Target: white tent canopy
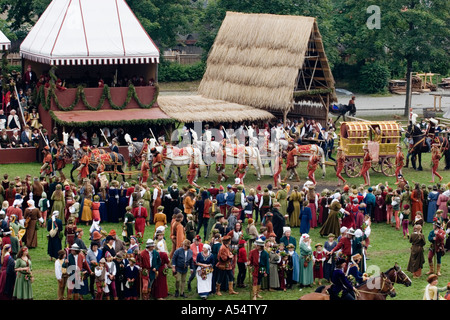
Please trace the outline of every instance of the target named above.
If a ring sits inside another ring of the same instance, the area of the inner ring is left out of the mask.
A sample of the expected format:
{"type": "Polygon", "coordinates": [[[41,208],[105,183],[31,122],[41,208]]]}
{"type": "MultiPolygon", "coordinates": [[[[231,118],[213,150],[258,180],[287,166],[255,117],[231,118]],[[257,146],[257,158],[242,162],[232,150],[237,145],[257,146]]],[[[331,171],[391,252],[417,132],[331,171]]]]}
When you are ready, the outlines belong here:
{"type": "Polygon", "coordinates": [[[11,45],[11,44],[10,40],[6,37],[4,33],[0,30],[0,50],[9,50],[11,45]]]}
{"type": "Polygon", "coordinates": [[[21,56],[32,61],[53,65],[94,65],[117,64],[137,64],[154,62],[159,63],[159,50],[124,0],[53,0],[39,19],[20,46],[21,56]]]}

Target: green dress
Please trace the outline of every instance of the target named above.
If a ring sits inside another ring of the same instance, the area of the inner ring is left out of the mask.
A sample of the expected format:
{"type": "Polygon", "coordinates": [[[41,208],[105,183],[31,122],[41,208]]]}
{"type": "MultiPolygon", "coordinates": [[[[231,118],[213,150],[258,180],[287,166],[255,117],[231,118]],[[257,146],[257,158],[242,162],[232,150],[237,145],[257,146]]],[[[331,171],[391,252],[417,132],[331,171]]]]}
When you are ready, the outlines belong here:
{"type": "Polygon", "coordinates": [[[301,202],[303,201],[302,196],[302,194],[297,191],[293,191],[288,199],[292,202],[294,210],[291,214],[290,219],[290,226],[293,227],[299,227],[300,225],[300,214],[301,202]]]}
{"type": "Polygon", "coordinates": [[[287,213],[287,191],[284,189],[282,189],[277,192],[276,197],[277,201],[279,202],[281,206],[280,208],[280,212],[283,216],[284,217],[287,213]]]}
{"type": "MultiPolygon", "coordinates": [[[[13,293],[13,297],[18,300],[33,300],[32,284],[30,279],[26,280],[27,272],[23,271],[18,271],[16,279],[13,293]]],[[[28,264],[21,258],[17,258],[15,265],[15,269],[22,268],[29,266],[32,271],[32,265],[31,260],[28,260],[28,264]]]]}
{"type": "MultiPolygon", "coordinates": [[[[58,211],[59,213],[58,219],[60,219],[64,224],[65,220],[65,203],[64,196],[62,195],[59,197],[54,194],[56,193],[53,193],[51,199],[53,202],[51,212],[52,214],[54,211],[58,211]]],[[[47,216],[51,217],[51,213],[47,216]]]]}
{"type": "Polygon", "coordinates": [[[312,284],[314,280],[313,275],[313,263],[312,254],[313,252],[310,246],[309,246],[304,242],[303,241],[300,245],[300,269],[299,284],[304,285],[302,286],[307,286],[312,284]],[[309,262],[308,262],[306,267],[305,268],[304,264],[307,259],[308,256],[309,258],[309,262]]]}

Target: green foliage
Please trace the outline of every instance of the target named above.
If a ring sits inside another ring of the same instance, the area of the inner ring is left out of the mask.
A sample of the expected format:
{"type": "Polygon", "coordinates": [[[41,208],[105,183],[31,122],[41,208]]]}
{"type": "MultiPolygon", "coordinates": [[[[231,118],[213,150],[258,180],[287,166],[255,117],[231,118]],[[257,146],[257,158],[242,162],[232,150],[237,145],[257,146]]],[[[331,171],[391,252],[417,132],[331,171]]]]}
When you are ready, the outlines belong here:
{"type": "Polygon", "coordinates": [[[28,24],[32,25],[36,22],[35,18],[40,16],[45,10],[49,4],[50,4],[51,0],[0,0],[0,9],[1,13],[8,11],[7,12],[7,17],[11,24],[11,30],[13,31],[21,29],[24,24],[28,24]]]}
{"type": "Polygon", "coordinates": [[[185,34],[194,23],[198,14],[195,3],[188,0],[126,0],[126,1],[152,39],[156,41],[159,47],[165,48],[170,47],[176,44],[176,39],[178,34],[185,34]]]}
{"type": "Polygon", "coordinates": [[[377,62],[367,64],[361,67],[358,79],[359,79],[359,88],[361,92],[366,93],[379,93],[385,91],[387,86],[390,74],[388,67],[377,62]]]}
{"type": "Polygon", "coordinates": [[[158,78],[160,82],[186,81],[192,81],[199,80],[202,78],[205,71],[206,64],[204,62],[200,62],[193,64],[189,64],[185,65],[177,63],[164,61],[159,65],[158,72],[158,78]]]}

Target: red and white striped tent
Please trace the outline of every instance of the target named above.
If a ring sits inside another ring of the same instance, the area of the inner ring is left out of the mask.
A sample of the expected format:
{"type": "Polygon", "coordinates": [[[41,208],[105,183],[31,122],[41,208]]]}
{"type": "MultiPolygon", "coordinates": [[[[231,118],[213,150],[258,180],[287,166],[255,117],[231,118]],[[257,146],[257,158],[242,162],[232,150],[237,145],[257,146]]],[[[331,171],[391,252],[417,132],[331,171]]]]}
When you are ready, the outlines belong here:
{"type": "Polygon", "coordinates": [[[39,19],[20,46],[21,56],[29,60],[51,65],[91,65],[159,63],[159,50],[124,0],[53,0],[39,19]]]}
{"type": "Polygon", "coordinates": [[[6,51],[10,49],[11,44],[10,40],[6,37],[4,33],[0,30],[0,51],[6,51]]]}

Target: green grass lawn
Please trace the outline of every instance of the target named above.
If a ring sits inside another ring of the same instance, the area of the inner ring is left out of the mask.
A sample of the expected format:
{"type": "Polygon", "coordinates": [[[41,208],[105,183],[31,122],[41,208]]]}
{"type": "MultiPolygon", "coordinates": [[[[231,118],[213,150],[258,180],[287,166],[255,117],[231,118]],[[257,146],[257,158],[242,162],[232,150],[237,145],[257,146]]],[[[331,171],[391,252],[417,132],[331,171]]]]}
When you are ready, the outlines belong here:
{"type": "MultiPolygon", "coordinates": [[[[402,232],[384,224],[372,224],[371,245],[368,252],[369,260],[367,265],[379,267],[380,271],[386,271],[397,262],[406,271],[409,258],[409,252],[410,246],[408,240],[403,239],[402,232]]],[[[56,298],[57,283],[54,274],[54,262],[50,261],[47,251],[46,229],[39,229],[38,234],[38,248],[30,250],[36,282],[32,285],[35,299],[42,300],[50,300],[56,298]]],[[[421,279],[414,279],[411,287],[407,288],[402,285],[396,285],[397,296],[394,300],[421,300],[426,283],[426,278],[424,274],[421,279]]],[[[34,163],[30,164],[17,164],[1,165],[0,174],[8,173],[12,177],[19,175],[23,177],[29,172],[33,177],[38,175],[40,164],[34,163]]],[[[404,169],[404,176],[410,181],[429,184],[431,173],[429,163],[430,155],[425,153],[423,161],[424,171],[419,172],[409,168],[404,169]]],[[[306,288],[301,291],[296,287],[286,292],[263,292],[264,299],[275,300],[283,299],[287,300],[298,299],[301,295],[311,292],[315,288],[306,288]]],[[[321,179],[318,175],[318,192],[325,187],[334,189],[337,181],[333,167],[327,167],[327,173],[325,179],[321,179]]],[[[274,182],[271,176],[263,176],[261,181],[257,181],[252,168],[245,179],[246,188],[255,187],[260,183],[262,187],[274,182]]],[[[250,299],[250,290],[237,288],[239,295],[230,296],[226,293],[221,297],[211,296],[210,300],[237,299],[250,299]]],[[[442,277],[440,277],[440,285],[446,284],[450,279],[449,265],[450,267],[449,254],[443,257],[442,277]]],[[[386,177],[382,174],[371,171],[371,181],[373,185],[388,182],[391,186],[395,181],[395,177],[386,177]]],[[[216,181],[217,177],[211,169],[212,175],[208,178],[200,178],[197,183],[202,186],[208,186],[210,181],[216,181]]],[[[327,240],[319,236],[319,228],[311,230],[312,243],[323,242],[327,240]]],[[[104,223],[102,227],[108,231],[114,229],[120,234],[121,224],[104,223]]],[[[302,185],[305,181],[306,174],[305,163],[300,163],[299,170],[302,185]]],[[[174,277],[168,276],[169,292],[174,293],[174,277]]],[[[358,185],[364,182],[362,178],[348,179],[348,183],[358,185]]],[[[198,299],[195,289],[195,280],[192,292],[188,294],[188,299],[198,299]]],[[[154,225],[146,228],[146,238],[154,232],[154,225]]],[[[424,232],[427,236],[431,228],[431,224],[425,224],[424,232]]],[[[450,179],[448,172],[442,171],[446,184],[450,179]]],[[[294,236],[299,239],[299,229],[297,228],[292,231],[294,236]]],[[[89,246],[88,233],[85,231],[84,241],[89,246]]],[[[68,178],[70,168],[66,167],[64,172],[68,178]]],[[[178,182],[181,187],[188,182],[178,182]]],[[[81,226],[87,231],[89,227],[81,226]]],[[[423,271],[427,272],[427,265],[423,271]]],[[[186,173],[185,168],[181,172],[186,173]]],[[[174,299],[172,295],[168,299],[174,299]]]]}

